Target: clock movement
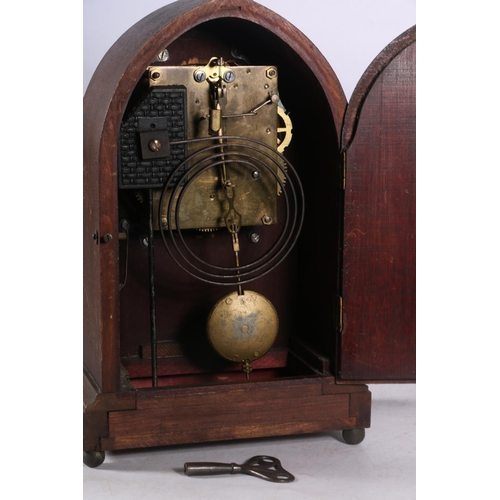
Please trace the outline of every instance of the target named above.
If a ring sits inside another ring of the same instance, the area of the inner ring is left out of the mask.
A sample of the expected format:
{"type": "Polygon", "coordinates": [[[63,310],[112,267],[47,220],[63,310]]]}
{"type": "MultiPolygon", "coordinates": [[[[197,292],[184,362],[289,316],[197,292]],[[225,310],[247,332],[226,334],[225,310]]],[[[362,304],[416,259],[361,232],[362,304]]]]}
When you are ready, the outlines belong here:
{"type": "Polygon", "coordinates": [[[101,465],[106,450],[112,450],[340,430],[349,444],[359,443],[370,425],[370,382],[412,382],[415,378],[415,28],[403,33],[376,58],[361,79],[348,106],[339,81],[323,55],[291,23],[251,0],[180,0],[154,12],[128,30],[105,55],[88,86],[84,103],[84,460],[90,466],[101,465]]]}

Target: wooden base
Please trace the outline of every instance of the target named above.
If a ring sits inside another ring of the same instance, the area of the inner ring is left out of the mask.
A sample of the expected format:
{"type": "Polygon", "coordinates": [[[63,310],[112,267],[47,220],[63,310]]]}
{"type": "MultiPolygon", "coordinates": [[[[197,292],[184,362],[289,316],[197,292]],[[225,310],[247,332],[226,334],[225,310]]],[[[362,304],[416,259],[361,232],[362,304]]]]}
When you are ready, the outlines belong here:
{"type": "Polygon", "coordinates": [[[111,394],[92,394],[92,384],[86,380],[88,403],[84,415],[84,451],[89,452],[138,448],[300,434],[340,430],[364,429],[370,426],[371,394],[366,385],[337,385],[334,378],[329,375],[303,378],[292,378],[190,387],[171,387],[134,390],[111,394]]]}

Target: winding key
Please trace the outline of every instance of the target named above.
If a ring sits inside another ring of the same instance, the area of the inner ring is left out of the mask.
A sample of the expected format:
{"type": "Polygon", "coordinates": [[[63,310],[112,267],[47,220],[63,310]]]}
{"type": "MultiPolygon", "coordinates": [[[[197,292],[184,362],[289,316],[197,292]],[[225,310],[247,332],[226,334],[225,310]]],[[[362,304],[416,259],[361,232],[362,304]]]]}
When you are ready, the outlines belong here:
{"type": "Polygon", "coordinates": [[[203,462],[193,462],[184,464],[184,471],[186,475],[191,476],[217,475],[222,474],[236,474],[240,473],[254,476],[266,480],[274,482],[284,483],[293,481],[295,477],[283,468],[280,461],[276,458],[262,455],[253,457],[241,465],[233,463],[203,462]]]}

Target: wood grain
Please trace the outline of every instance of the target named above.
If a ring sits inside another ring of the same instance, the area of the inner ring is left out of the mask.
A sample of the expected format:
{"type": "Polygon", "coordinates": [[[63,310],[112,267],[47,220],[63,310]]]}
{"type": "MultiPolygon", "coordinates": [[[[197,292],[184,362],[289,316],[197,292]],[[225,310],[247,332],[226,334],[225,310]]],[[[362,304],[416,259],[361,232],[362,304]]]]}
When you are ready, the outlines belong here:
{"type": "Polygon", "coordinates": [[[130,412],[112,412],[109,416],[109,441],[105,441],[104,447],[111,444],[117,449],[139,443],[170,444],[256,437],[294,433],[317,432],[321,430],[331,430],[340,418],[344,427],[349,416],[349,394],[332,395],[328,396],[313,395],[305,397],[292,392],[286,393],[279,399],[262,397],[263,391],[240,392],[213,395],[200,394],[197,399],[187,398],[172,399],[169,405],[130,412]]]}
{"type": "Polygon", "coordinates": [[[345,381],[415,381],[415,339],[416,317],[415,293],[416,229],[415,97],[416,47],[414,30],[410,30],[388,47],[375,61],[354,93],[353,104],[360,107],[348,110],[349,120],[345,134],[346,173],[342,291],[343,299],[343,329],[340,341],[340,378],[345,381]]]}
{"type": "MultiPolygon", "coordinates": [[[[326,152],[334,146],[340,133],[346,102],[340,83],[324,57],[308,39],[287,21],[271,11],[250,0],[235,1],[229,0],[187,0],[168,5],[156,11],[137,23],[118,40],[103,58],[89,84],[84,100],[84,284],[85,293],[84,314],[84,363],[103,392],[112,392],[120,389],[120,315],[118,255],[117,140],[120,122],[131,94],[144,71],[162,49],[174,43],[187,31],[210,21],[230,19],[241,24],[241,36],[256,42],[271,36],[273,40],[265,48],[286,61],[285,65],[298,74],[297,85],[303,87],[299,79],[307,78],[312,102],[316,99],[324,100],[329,108],[323,112],[332,121],[318,126],[318,131],[330,139],[322,141],[325,154],[318,150],[308,154],[308,160],[314,164],[324,164],[318,157],[329,157],[328,168],[335,167],[336,156],[326,152]],[[114,237],[110,243],[96,245],[91,237],[96,231],[101,235],[108,233],[114,237]]],[[[311,114],[311,108],[296,111],[298,117],[302,113],[311,114]]],[[[331,252],[334,269],[338,252],[331,252]]]]}
{"type": "Polygon", "coordinates": [[[254,425],[250,424],[236,425],[207,429],[199,429],[193,428],[186,431],[182,430],[144,435],[135,435],[131,433],[101,439],[101,446],[103,450],[122,450],[126,449],[208,442],[280,436],[299,434],[304,434],[356,428],[356,418],[336,418],[332,417],[324,420],[313,420],[309,419],[302,422],[273,423],[254,425]]]}

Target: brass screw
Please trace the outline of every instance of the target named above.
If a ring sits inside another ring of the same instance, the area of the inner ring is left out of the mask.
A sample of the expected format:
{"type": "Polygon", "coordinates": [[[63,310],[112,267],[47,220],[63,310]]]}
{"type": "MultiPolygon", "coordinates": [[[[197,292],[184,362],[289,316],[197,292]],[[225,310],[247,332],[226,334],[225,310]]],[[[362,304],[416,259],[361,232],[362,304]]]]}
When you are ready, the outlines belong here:
{"type": "Polygon", "coordinates": [[[153,152],[158,152],[161,148],[161,143],[158,139],[154,139],[150,141],[148,145],[149,149],[153,152]]]}
{"type": "Polygon", "coordinates": [[[158,60],[161,61],[165,62],[166,61],[169,59],[169,53],[167,49],[163,49],[157,57],[158,60]]]}
{"type": "Polygon", "coordinates": [[[250,241],[253,243],[258,243],[260,240],[260,235],[257,233],[255,232],[250,235],[250,241]]]}
{"type": "Polygon", "coordinates": [[[206,80],[206,75],[204,71],[200,70],[199,70],[195,72],[194,76],[195,82],[196,80],[199,84],[200,83],[206,80]]]}
{"type": "Polygon", "coordinates": [[[226,83],[231,83],[235,80],[236,76],[234,72],[230,70],[229,70],[224,73],[223,78],[226,83]]]}

